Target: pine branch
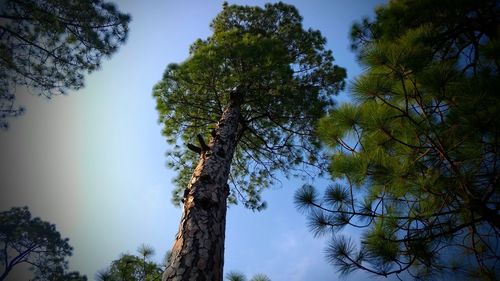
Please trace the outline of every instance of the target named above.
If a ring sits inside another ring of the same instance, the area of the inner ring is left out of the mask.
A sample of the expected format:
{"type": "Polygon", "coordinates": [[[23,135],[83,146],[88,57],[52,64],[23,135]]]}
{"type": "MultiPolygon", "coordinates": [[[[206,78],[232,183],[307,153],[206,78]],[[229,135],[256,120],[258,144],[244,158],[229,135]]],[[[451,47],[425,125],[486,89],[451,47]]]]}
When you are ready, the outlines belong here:
{"type": "Polygon", "coordinates": [[[200,145],[201,149],[202,152],[207,151],[211,150],[210,149],[210,148],[205,142],[202,135],[201,134],[197,134],[197,138],[200,145]]]}
{"type": "Polygon", "coordinates": [[[199,154],[203,153],[202,152],[202,149],[201,148],[194,145],[190,143],[189,142],[186,146],[191,150],[196,153],[199,154]]]}

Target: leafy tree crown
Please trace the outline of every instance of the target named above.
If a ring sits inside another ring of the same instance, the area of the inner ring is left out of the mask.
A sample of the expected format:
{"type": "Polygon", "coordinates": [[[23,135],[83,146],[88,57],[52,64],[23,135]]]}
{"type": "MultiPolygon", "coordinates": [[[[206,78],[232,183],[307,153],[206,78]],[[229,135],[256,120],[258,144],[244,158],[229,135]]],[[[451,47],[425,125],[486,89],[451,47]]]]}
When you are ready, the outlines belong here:
{"type": "Polygon", "coordinates": [[[29,265],[34,272],[34,280],[86,280],[86,276],[82,276],[77,272],[67,272],[68,266],[67,258],[72,255],[73,248],[69,245],[69,239],[61,237],[55,226],[37,217],[33,218],[27,207],[20,208],[14,207],[7,211],[0,212],[0,248],[3,249],[0,253],[0,259],[2,272],[0,274],[3,280],[13,268],[21,264],[29,265]]]}
{"type": "Polygon", "coordinates": [[[267,4],[264,8],[224,4],[223,10],[212,22],[213,35],[204,40],[200,39],[191,45],[189,59],[179,64],[169,64],[162,79],[153,89],[160,115],[160,122],[164,124],[163,133],[175,148],[167,154],[173,159],[168,164],[180,173],[175,182],[174,201],[178,201],[190,177],[193,165],[196,161],[196,154],[186,151],[182,143],[192,142],[198,134],[209,139],[211,131],[215,126],[229,100],[236,97],[241,101],[241,121],[242,133],[238,138],[238,144],[233,160],[231,172],[232,202],[238,197],[250,208],[262,208],[259,192],[274,182],[276,170],[288,171],[294,168],[301,169],[303,165],[316,162],[317,141],[312,134],[315,122],[332,103],[331,97],[343,87],[344,70],[333,64],[332,52],[325,49],[325,40],[317,30],[303,30],[301,17],[293,6],[278,3],[267,4]]]}

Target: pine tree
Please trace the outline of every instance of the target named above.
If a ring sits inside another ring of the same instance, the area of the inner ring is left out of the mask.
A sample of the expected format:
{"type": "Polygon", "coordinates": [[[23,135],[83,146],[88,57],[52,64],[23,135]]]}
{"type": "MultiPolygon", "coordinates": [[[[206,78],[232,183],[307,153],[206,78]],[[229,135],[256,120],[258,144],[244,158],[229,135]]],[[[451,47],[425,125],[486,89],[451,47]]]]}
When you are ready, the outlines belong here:
{"type": "Polygon", "coordinates": [[[355,24],[352,30],[353,45],[366,71],[354,81],[350,91],[354,101],[339,106],[320,122],[319,131],[322,139],[332,150],[330,173],[337,182],[328,188],[322,197],[313,186],[305,186],[295,195],[298,207],[310,213],[310,226],[316,235],[335,233],[327,250],[328,258],[343,274],[359,269],[383,276],[406,274],[416,278],[431,279],[454,273],[467,279],[479,277],[489,280],[499,280],[500,195],[499,188],[500,168],[499,163],[500,115],[499,42],[500,6],[498,1],[422,1],[398,0],[376,10],[376,18],[355,24]],[[360,244],[339,233],[346,225],[363,229],[360,244]]]}
{"type": "Polygon", "coordinates": [[[61,237],[61,234],[57,231],[56,226],[37,217],[32,217],[28,207],[14,207],[9,210],[0,212],[0,255],[0,280],[8,279],[10,274],[17,269],[22,270],[23,266],[27,267],[33,272],[32,276],[32,280],[63,280],[86,281],[87,277],[75,271],[71,272],[68,271],[68,259],[72,254],[73,249],[69,243],[69,239],[61,237]]]}
{"type": "Polygon", "coordinates": [[[288,175],[305,170],[310,163],[314,165],[318,143],[312,133],[316,122],[331,104],[331,98],[342,86],[346,71],[334,65],[331,51],[325,49],[325,40],[317,30],[304,30],[301,24],[302,19],[294,7],[280,3],[267,5],[263,8],[224,4],[223,10],[212,22],[213,35],[204,40],[199,39],[191,46],[189,58],[182,63],[169,65],[162,80],[156,85],[154,90],[164,134],[174,147],[170,154],[172,160],[169,165],[180,173],[175,181],[174,201],[183,203],[183,212],[179,230],[163,280],[223,280],[224,239],[227,202],[241,202],[248,208],[260,210],[266,206],[260,197],[260,191],[274,183],[278,170],[288,175]]]}
{"type": "MultiPolygon", "coordinates": [[[[227,274],[226,275],[226,280],[229,281],[245,281],[247,280],[246,276],[242,273],[237,271],[232,271],[227,274]]],[[[254,275],[253,275],[250,281],[271,281],[271,280],[266,274],[258,273],[254,275]]]]}
{"type": "Polygon", "coordinates": [[[113,261],[108,267],[101,270],[96,273],[96,279],[99,281],[151,281],[160,280],[163,270],[159,263],[155,263],[152,259],[152,255],[153,257],[155,252],[152,247],[143,244],[137,249],[138,255],[130,254],[121,254],[119,258],[113,261]]]}
{"type": "Polygon", "coordinates": [[[108,3],[101,0],[81,1],[51,0],[3,0],[0,6],[0,128],[4,129],[8,127],[8,118],[19,116],[25,110],[15,104],[17,86],[27,87],[32,93],[49,98],[55,95],[65,94],[69,90],[76,90],[82,88],[85,73],[89,73],[99,68],[103,57],[110,57],[127,38],[130,16],[119,12],[114,4],[108,3]]]}

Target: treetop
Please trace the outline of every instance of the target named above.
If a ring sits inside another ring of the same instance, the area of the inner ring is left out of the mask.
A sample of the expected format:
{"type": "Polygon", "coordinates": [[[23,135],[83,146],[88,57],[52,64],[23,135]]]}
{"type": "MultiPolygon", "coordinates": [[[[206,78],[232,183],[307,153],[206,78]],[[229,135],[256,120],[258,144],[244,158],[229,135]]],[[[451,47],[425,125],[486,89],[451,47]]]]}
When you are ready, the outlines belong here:
{"type": "Polygon", "coordinates": [[[222,10],[211,23],[213,33],[209,38],[196,40],[191,46],[189,58],[181,63],[171,64],[167,67],[162,80],[155,86],[154,90],[161,121],[164,125],[163,132],[170,144],[176,145],[169,155],[176,159],[170,165],[182,173],[176,184],[184,187],[190,174],[181,167],[191,167],[196,157],[185,150],[179,142],[179,137],[185,143],[194,141],[198,134],[209,140],[211,130],[217,123],[222,112],[231,99],[237,98],[241,103],[241,116],[240,125],[245,128],[238,140],[238,147],[233,162],[232,177],[236,194],[258,194],[257,190],[270,184],[275,178],[272,172],[278,169],[286,170],[294,164],[306,164],[316,155],[317,143],[313,134],[316,120],[333,104],[332,97],[344,87],[345,70],[333,64],[332,52],[325,48],[326,40],[318,30],[304,29],[301,22],[302,18],[294,7],[280,2],[259,7],[231,5],[225,4],[222,10]]]}

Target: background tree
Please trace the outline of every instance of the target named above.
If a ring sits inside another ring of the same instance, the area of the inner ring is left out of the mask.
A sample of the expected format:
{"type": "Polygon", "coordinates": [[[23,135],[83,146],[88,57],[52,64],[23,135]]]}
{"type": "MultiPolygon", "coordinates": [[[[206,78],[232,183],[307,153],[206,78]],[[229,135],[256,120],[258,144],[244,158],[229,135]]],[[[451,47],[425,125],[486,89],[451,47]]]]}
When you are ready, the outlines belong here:
{"type": "Polygon", "coordinates": [[[4,280],[15,267],[22,264],[29,265],[34,272],[35,280],[86,280],[86,276],[80,276],[78,272],[66,272],[68,265],[67,259],[72,253],[72,248],[68,242],[69,238],[62,238],[60,234],[56,229],[54,225],[44,221],[39,218],[32,218],[30,213],[27,207],[20,208],[16,207],[4,212],[0,212],[0,276],[0,280],[4,280]]]}
{"type": "Polygon", "coordinates": [[[229,281],[246,281],[247,279],[245,275],[243,273],[235,271],[232,271],[226,274],[226,279],[229,281]]]}
{"type": "Polygon", "coordinates": [[[1,2],[0,17],[0,127],[5,129],[8,125],[7,118],[17,116],[24,110],[15,104],[17,86],[25,86],[35,94],[49,98],[54,95],[65,94],[67,90],[76,90],[82,87],[85,73],[89,73],[99,68],[102,58],[111,56],[127,38],[130,16],[119,12],[114,5],[101,0],[81,1],[47,0],[5,0],[1,2]]]}
{"type": "Polygon", "coordinates": [[[331,51],[325,49],[325,40],[317,30],[303,30],[300,16],[294,7],[280,3],[267,5],[263,8],[223,4],[224,8],[211,24],[213,35],[205,40],[198,39],[191,47],[189,58],[182,63],[169,65],[161,81],[156,85],[154,90],[161,121],[164,125],[163,133],[174,147],[169,165],[180,173],[176,179],[175,200],[185,202],[179,230],[172,252],[171,261],[166,270],[163,280],[187,280],[194,277],[200,280],[222,280],[226,209],[227,197],[232,202],[242,202],[247,207],[258,210],[265,206],[260,197],[260,191],[275,182],[277,170],[287,174],[306,171],[308,165],[317,163],[317,142],[312,133],[316,121],[332,103],[331,98],[343,86],[344,70],[334,65],[331,51]]]}
{"type": "Polygon", "coordinates": [[[143,244],[138,248],[138,252],[140,257],[142,260],[142,273],[143,275],[142,280],[146,280],[148,276],[150,276],[154,275],[159,276],[162,271],[159,266],[149,261],[150,259],[155,253],[154,249],[150,246],[143,244]]]}
{"type": "Polygon", "coordinates": [[[138,249],[138,255],[126,254],[122,254],[119,259],[113,261],[109,267],[100,271],[96,275],[96,279],[100,281],[148,281],[161,280],[161,275],[163,271],[162,267],[151,259],[154,254],[154,250],[152,247],[145,245],[141,245],[138,249]]]}
{"type": "MultiPolygon", "coordinates": [[[[242,273],[236,271],[232,271],[227,274],[226,275],[226,280],[231,281],[245,281],[247,280],[246,276],[242,273]]],[[[268,276],[264,274],[258,273],[259,274],[255,274],[250,280],[251,281],[271,281],[271,280],[268,276]]]]}
{"type": "Polygon", "coordinates": [[[271,281],[271,280],[267,275],[260,273],[256,274],[249,280],[252,281],[271,281]]]}
{"type": "Polygon", "coordinates": [[[295,195],[298,207],[309,212],[311,230],[317,235],[333,232],[334,236],[327,250],[328,259],[344,274],[359,268],[383,276],[405,274],[424,279],[433,279],[453,272],[467,279],[478,277],[489,280],[499,280],[500,195],[499,190],[499,130],[500,98],[499,94],[500,8],[498,1],[419,1],[402,0],[390,2],[376,11],[376,19],[355,24],[352,30],[353,45],[365,69],[364,73],[354,81],[351,91],[354,101],[338,107],[320,122],[319,129],[323,141],[332,148],[331,175],[338,182],[327,188],[323,197],[311,186],[305,186],[295,195]],[[346,225],[363,229],[360,244],[337,233],[346,225]]]}

